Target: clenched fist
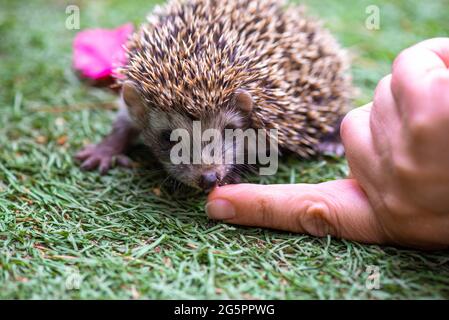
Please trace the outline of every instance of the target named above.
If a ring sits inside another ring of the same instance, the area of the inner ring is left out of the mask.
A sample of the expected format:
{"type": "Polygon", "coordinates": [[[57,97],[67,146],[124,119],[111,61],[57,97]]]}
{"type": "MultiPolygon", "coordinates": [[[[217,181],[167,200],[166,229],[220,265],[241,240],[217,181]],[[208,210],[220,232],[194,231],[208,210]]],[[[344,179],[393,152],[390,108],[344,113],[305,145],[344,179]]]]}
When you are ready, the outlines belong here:
{"type": "Polygon", "coordinates": [[[351,178],[318,184],[276,185],[255,185],[247,184],[233,185],[217,188],[209,195],[206,211],[210,218],[222,220],[229,223],[272,228],[321,236],[329,235],[369,243],[394,244],[420,248],[439,248],[449,246],[449,38],[434,38],[420,43],[403,51],[394,62],[391,74],[380,81],[375,91],[373,103],[351,111],[342,122],[341,135],[351,173],[351,178]]]}

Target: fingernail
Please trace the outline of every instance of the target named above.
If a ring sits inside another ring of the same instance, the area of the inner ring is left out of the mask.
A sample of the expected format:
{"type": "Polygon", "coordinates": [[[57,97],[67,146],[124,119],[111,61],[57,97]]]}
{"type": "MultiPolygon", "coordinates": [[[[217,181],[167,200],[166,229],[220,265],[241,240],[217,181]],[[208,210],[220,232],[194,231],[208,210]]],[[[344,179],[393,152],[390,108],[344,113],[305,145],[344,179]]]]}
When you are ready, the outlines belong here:
{"type": "Polygon", "coordinates": [[[206,204],[205,209],[206,213],[210,219],[222,220],[229,219],[235,217],[235,210],[233,206],[229,201],[222,199],[218,199],[210,201],[206,204]]]}

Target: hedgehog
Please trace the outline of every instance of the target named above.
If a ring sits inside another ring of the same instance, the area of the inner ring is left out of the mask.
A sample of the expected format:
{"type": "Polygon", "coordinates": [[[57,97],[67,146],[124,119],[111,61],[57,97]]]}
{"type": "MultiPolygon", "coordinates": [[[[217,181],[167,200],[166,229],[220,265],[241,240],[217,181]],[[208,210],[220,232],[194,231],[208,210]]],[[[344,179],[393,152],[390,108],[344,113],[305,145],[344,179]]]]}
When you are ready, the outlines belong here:
{"type": "MultiPolygon", "coordinates": [[[[84,170],[98,169],[105,174],[114,164],[128,166],[132,163],[125,153],[130,145],[139,136],[171,176],[185,184],[208,191],[215,186],[239,182],[242,167],[232,163],[173,163],[170,157],[174,144],[172,131],[181,128],[192,134],[192,122],[199,121],[203,130],[213,128],[219,131],[230,129],[275,129],[277,133],[276,142],[281,150],[296,154],[304,160],[331,151],[341,153],[342,149],[339,139],[339,126],[342,118],[349,109],[352,88],[346,53],[319,20],[307,17],[303,6],[288,4],[280,0],[172,0],[162,6],[156,7],[147,20],[130,38],[126,46],[128,62],[118,70],[117,82],[121,85],[122,104],[112,130],[99,144],[88,146],[76,155],[84,170]]],[[[222,145],[224,153],[235,152],[235,145],[222,145]]]]}

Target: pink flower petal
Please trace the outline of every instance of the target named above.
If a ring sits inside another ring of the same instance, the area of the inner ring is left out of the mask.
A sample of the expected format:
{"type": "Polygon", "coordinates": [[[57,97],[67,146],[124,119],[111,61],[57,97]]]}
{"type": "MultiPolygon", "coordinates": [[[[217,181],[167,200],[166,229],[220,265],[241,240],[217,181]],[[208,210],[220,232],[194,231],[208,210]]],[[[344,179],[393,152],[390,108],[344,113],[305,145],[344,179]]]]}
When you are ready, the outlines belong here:
{"type": "Polygon", "coordinates": [[[115,68],[122,66],[126,63],[126,55],[123,46],[126,42],[128,38],[133,31],[133,25],[129,23],[114,29],[88,29],[78,33],[75,38],[73,44],[73,65],[74,69],[80,71],[83,76],[89,78],[96,80],[113,76],[115,68]]]}

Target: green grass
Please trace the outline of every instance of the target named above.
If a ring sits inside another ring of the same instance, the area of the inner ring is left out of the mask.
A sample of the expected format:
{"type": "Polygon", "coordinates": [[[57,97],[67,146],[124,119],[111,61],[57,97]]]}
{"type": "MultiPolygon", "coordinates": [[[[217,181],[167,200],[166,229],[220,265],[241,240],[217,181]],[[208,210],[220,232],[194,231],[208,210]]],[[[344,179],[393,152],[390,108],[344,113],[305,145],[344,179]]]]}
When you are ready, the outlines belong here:
{"type": "MultiPolygon", "coordinates": [[[[73,153],[86,143],[98,141],[109,129],[114,112],[104,107],[114,100],[114,96],[100,89],[91,88],[80,82],[71,70],[71,42],[76,32],[65,28],[65,1],[0,1],[0,298],[271,298],[278,299],[339,298],[399,299],[406,298],[449,298],[449,257],[447,252],[424,252],[356,243],[328,238],[322,239],[267,230],[236,227],[208,221],[203,210],[204,196],[183,190],[172,190],[162,171],[148,166],[134,170],[114,170],[107,176],[81,172],[72,159],[73,153]],[[365,284],[368,265],[379,266],[381,289],[367,291],[365,284]],[[77,273],[81,279],[79,289],[71,290],[65,280],[77,273]]],[[[389,72],[391,61],[400,50],[425,38],[448,35],[447,15],[449,11],[449,1],[396,1],[392,4],[385,0],[329,1],[307,1],[313,14],[324,18],[327,25],[354,56],[353,69],[354,80],[361,93],[355,99],[357,105],[370,101],[377,80],[389,72]],[[381,11],[381,30],[369,31],[364,26],[366,5],[377,4],[381,11]]],[[[152,1],[111,1],[73,1],[81,7],[81,27],[113,27],[128,21],[141,22],[152,1]]],[[[263,179],[261,183],[318,182],[345,176],[347,169],[345,161],[329,159],[317,162],[304,162],[288,159],[283,161],[277,176],[263,179]]],[[[144,150],[138,150],[134,156],[144,158],[144,150]]]]}

